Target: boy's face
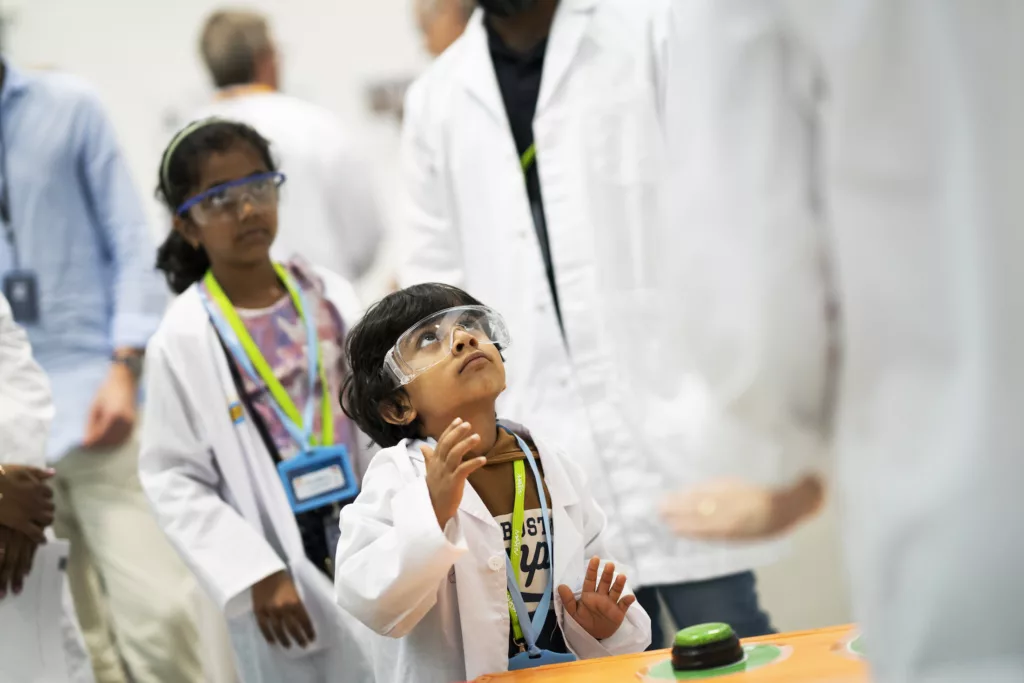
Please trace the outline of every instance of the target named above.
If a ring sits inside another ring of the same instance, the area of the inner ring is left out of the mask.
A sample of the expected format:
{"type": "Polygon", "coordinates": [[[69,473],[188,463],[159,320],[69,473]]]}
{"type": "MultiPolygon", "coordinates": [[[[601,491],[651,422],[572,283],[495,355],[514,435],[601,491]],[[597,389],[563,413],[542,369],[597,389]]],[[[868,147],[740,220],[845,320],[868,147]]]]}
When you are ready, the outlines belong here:
{"type": "Polygon", "coordinates": [[[405,386],[412,413],[403,416],[403,422],[410,422],[418,417],[426,435],[436,436],[464,409],[488,403],[492,406],[506,385],[505,367],[499,349],[492,343],[483,343],[470,332],[464,329],[455,329],[452,336],[451,354],[405,386]]]}

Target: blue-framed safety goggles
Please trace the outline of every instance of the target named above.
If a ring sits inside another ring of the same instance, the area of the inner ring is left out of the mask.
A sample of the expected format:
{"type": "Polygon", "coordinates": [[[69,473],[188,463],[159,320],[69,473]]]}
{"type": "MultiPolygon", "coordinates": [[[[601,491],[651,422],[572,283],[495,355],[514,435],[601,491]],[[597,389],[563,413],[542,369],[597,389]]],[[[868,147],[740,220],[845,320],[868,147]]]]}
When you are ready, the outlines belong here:
{"type": "Polygon", "coordinates": [[[177,209],[176,214],[182,216],[191,211],[192,218],[198,223],[204,224],[230,213],[237,212],[238,208],[248,203],[258,208],[276,205],[278,198],[278,189],[286,180],[285,174],[277,172],[268,172],[245,177],[217,185],[187,200],[177,209]]]}

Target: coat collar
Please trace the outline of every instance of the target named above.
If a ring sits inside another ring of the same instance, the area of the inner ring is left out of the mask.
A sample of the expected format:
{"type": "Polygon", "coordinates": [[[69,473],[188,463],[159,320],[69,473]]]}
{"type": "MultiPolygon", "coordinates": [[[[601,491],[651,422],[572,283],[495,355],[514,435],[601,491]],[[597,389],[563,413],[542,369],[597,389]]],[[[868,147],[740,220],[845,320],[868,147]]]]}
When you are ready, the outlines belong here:
{"type": "MultiPolygon", "coordinates": [[[[578,558],[583,550],[584,539],[571,521],[571,512],[580,502],[576,482],[571,481],[561,461],[554,450],[532,434],[524,426],[503,419],[501,423],[522,437],[531,439],[539,452],[544,474],[544,480],[551,497],[550,501],[552,526],[557,530],[555,546],[555,560],[556,580],[574,587],[574,577],[568,577],[566,573],[572,573],[578,563],[573,561],[574,557],[578,558]]],[[[494,517],[487,509],[482,500],[471,486],[467,486],[458,510],[488,526],[497,527],[494,517]]],[[[409,459],[425,465],[420,446],[423,442],[419,440],[406,440],[406,449],[409,459]]]]}
{"type": "MultiPolygon", "coordinates": [[[[556,12],[549,38],[536,114],[540,115],[555,95],[566,76],[579,49],[594,8],[601,0],[562,0],[556,12]]],[[[490,54],[483,12],[477,11],[472,17],[463,37],[465,46],[461,54],[463,60],[461,77],[464,86],[501,124],[508,125],[507,115],[490,54]]]]}

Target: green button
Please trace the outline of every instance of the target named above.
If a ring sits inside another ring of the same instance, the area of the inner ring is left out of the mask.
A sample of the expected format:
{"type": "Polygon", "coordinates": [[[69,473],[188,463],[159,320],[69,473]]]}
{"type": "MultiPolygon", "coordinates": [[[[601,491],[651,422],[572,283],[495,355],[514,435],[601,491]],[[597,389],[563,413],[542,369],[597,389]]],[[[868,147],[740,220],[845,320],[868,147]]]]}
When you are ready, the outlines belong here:
{"type": "Polygon", "coordinates": [[[675,637],[675,645],[682,647],[695,647],[728,640],[734,635],[733,629],[726,623],[710,623],[692,626],[678,631],[675,637]]]}

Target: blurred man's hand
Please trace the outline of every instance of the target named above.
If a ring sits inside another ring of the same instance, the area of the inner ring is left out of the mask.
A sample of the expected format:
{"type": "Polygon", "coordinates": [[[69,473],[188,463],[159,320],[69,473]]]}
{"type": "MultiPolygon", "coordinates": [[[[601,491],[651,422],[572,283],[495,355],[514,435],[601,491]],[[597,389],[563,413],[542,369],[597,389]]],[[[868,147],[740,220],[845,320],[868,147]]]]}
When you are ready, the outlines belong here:
{"type": "Polygon", "coordinates": [[[803,520],[817,512],[824,500],[824,484],[817,475],[808,475],[790,489],[775,490],[736,479],[715,480],[668,497],[661,503],[660,512],[663,520],[677,535],[706,540],[753,540],[777,536],[791,529],[803,520]]]}

